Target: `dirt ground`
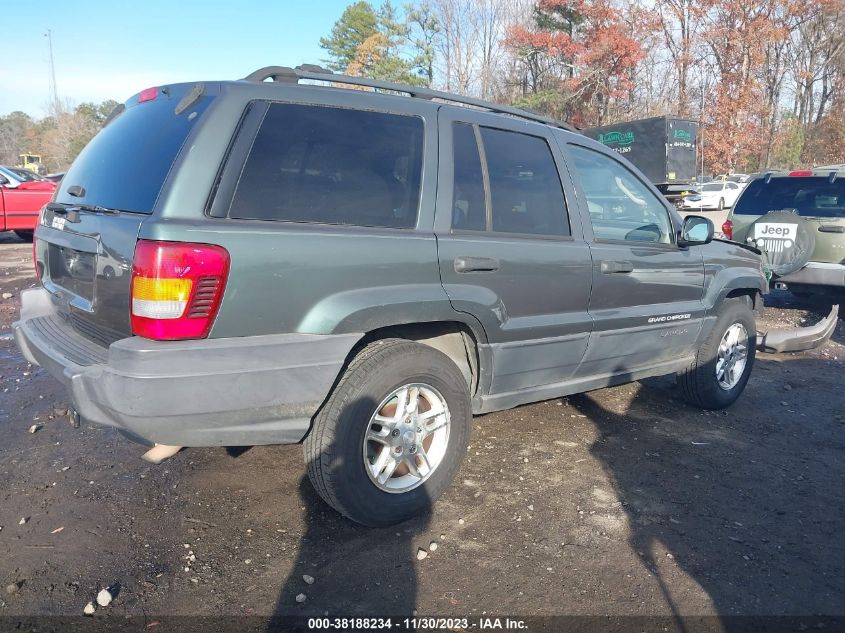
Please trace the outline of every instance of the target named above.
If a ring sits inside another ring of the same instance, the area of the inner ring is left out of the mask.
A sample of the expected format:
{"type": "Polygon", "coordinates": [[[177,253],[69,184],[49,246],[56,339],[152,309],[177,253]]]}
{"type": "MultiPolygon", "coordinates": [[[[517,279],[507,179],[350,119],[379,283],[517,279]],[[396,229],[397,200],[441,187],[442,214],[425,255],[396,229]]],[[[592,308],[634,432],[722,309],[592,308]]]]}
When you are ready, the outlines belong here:
{"type": "MultiPolygon", "coordinates": [[[[158,467],[139,460],[142,450],[108,428],[72,428],[65,414],[69,402],[55,380],[23,360],[9,337],[22,289],[33,284],[30,245],[0,233],[0,292],[13,295],[0,301],[0,579],[0,624],[27,615],[79,615],[102,587],[120,584],[116,600],[93,617],[102,620],[141,615],[149,628],[160,615],[281,615],[365,614],[718,616],[726,629],[734,615],[845,615],[845,327],[842,320],[831,342],[810,353],[759,356],[745,395],[726,412],[703,412],[681,403],[672,378],[654,379],[475,418],[469,455],[454,485],[426,516],[391,529],[366,529],[341,518],[318,499],[305,477],[301,446],[259,447],[247,450],[188,449],[158,467]]],[[[770,295],[763,320],[766,327],[816,320],[821,308],[807,310],[784,293],[770,295]]]]}

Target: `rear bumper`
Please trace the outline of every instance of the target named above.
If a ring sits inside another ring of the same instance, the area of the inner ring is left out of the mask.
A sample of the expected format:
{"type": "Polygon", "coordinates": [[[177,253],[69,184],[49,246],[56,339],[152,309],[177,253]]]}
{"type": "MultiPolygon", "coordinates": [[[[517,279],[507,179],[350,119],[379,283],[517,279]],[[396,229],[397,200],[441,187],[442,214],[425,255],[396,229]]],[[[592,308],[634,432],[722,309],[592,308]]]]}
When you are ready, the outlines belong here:
{"type": "Polygon", "coordinates": [[[780,282],[790,285],[825,286],[837,288],[845,288],[845,265],[841,264],[817,262],[809,262],[801,269],[795,272],[776,279],[775,282],[780,282]]]}
{"type": "Polygon", "coordinates": [[[82,419],[118,428],[153,443],[183,446],[234,446],[297,443],[307,434],[313,415],[327,396],[349,352],[362,334],[327,335],[287,334],[223,339],[159,342],[137,337],[122,339],[105,348],[83,337],[55,310],[49,293],[41,288],[22,292],[21,319],[12,325],[16,342],[27,360],[39,365],[65,385],[82,419]]]}
{"type": "Polygon", "coordinates": [[[826,342],[831,336],[836,327],[838,321],[839,305],[833,305],[827,317],[814,326],[801,327],[788,330],[772,330],[758,337],[757,349],[764,352],[793,352],[810,350],[820,346],[826,342]]]}

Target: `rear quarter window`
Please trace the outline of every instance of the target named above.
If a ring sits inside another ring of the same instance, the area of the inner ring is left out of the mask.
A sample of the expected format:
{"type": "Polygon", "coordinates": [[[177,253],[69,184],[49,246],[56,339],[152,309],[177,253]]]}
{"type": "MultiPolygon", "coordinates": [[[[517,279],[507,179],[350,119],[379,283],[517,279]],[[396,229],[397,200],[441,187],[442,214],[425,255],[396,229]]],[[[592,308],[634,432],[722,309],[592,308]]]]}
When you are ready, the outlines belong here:
{"type": "Polygon", "coordinates": [[[418,117],[323,106],[272,103],[264,117],[238,181],[228,214],[230,218],[400,228],[413,228],[417,221],[423,153],[423,121],[418,117]]]}

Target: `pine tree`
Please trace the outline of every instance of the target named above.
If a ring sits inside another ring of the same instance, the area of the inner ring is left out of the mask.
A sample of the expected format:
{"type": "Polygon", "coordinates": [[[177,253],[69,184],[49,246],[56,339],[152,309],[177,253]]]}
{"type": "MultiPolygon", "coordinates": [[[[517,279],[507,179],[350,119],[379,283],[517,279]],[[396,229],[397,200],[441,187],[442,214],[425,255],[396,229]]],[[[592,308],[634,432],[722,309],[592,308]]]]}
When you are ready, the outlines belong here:
{"type": "Polygon", "coordinates": [[[379,32],[379,17],[371,5],[363,0],[359,0],[345,9],[341,17],[333,26],[330,37],[320,39],[320,46],[328,52],[329,56],[328,67],[337,71],[344,71],[357,59],[359,47],[366,41],[379,32]]]}

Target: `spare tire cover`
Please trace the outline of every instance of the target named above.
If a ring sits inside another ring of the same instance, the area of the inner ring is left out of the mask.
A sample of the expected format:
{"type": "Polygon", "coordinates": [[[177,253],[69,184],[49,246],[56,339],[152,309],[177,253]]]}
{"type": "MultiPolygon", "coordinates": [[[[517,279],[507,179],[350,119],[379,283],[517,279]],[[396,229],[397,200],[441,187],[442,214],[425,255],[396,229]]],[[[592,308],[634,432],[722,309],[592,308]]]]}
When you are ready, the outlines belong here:
{"type": "Polygon", "coordinates": [[[815,236],[808,226],[806,221],[796,213],[785,211],[776,211],[763,216],[756,220],[749,229],[748,240],[766,254],[770,268],[775,276],[785,276],[800,269],[809,261],[815,246],[815,236]]]}

